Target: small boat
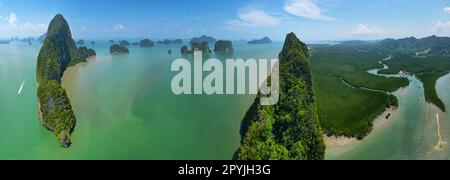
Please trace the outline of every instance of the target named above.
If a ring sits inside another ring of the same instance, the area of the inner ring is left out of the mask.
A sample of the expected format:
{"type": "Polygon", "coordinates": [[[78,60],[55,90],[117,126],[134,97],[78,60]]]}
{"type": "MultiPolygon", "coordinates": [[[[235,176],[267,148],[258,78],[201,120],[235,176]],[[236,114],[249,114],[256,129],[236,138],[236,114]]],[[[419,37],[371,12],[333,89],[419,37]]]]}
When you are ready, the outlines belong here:
{"type": "Polygon", "coordinates": [[[21,85],[18,91],[18,95],[19,97],[23,89],[25,82],[25,80],[24,80],[21,85]]]}

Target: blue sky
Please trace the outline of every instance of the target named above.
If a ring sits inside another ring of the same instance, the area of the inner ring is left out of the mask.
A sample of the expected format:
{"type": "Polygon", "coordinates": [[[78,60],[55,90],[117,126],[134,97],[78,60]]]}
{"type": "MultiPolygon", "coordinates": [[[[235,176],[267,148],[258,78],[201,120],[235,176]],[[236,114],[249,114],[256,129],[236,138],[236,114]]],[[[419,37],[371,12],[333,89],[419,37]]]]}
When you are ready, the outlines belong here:
{"type": "Polygon", "coordinates": [[[185,39],[205,34],[224,39],[251,39],[261,37],[266,35],[276,40],[282,40],[285,34],[289,32],[294,32],[306,41],[324,40],[379,39],[388,37],[397,38],[411,36],[422,37],[434,34],[442,36],[450,36],[450,0],[444,0],[166,0],[162,1],[140,0],[0,0],[0,38],[8,38],[12,36],[37,36],[44,33],[51,18],[57,13],[63,14],[69,22],[75,38],[147,37],[156,39],[167,38],[181,38],[185,39]]]}

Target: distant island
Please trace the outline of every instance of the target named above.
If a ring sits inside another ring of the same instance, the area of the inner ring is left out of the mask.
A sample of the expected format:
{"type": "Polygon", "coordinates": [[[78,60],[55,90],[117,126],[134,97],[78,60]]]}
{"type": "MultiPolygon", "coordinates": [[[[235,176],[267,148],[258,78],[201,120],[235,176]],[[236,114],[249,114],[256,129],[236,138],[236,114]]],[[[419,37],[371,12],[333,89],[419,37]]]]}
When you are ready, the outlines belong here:
{"type": "Polygon", "coordinates": [[[181,49],[181,54],[187,54],[191,53],[187,46],[183,46],[181,49]]]}
{"type": "Polygon", "coordinates": [[[76,44],[79,45],[84,45],[84,43],[85,43],[83,39],[81,39],[77,41],[76,44]]]}
{"type": "Polygon", "coordinates": [[[192,43],[203,44],[201,43],[215,44],[217,40],[215,38],[208,36],[203,35],[203,36],[192,38],[194,39],[191,39],[189,43],[192,44],[192,43]]]}
{"type": "Polygon", "coordinates": [[[121,40],[123,41],[119,41],[119,44],[122,46],[128,46],[131,44],[126,40],[121,40]]]}
{"type": "MultiPolygon", "coordinates": [[[[205,55],[212,53],[211,48],[210,50],[209,46],[207,42],[198,43],[200,42],[193,42],[195,43],[191,43],[191,49],[188,48],[188,46],[183,46],[181,49],[181,54],[185,55],[189,54],[193,54],[196,51],[200,51],[205,55]]],[[[232,41],[224,40],[218,40],[220,41],[215,41],[214,52],[219,53],[232,53],[234,50],[233,46],[232,41]]]]}
{"type": "Polygon", "coordinates": [[[91,49],[89,49],[86,47],[79,47],[78,52],[78,58],[74,58],[73,62],[72,62],[68,65],[73,65],[77,64],[81,62],[85,62],[85,61],[88,57],[95,56],[96,56],[96,54],[95,50],[91,49]]]}
{"type": "Polygon", "coordinates": [[[19,40],[18,36],[14,36],[16,37],[11,37],[11,41],[18,41],[19,40]]]}
{"type": "Polygon", "coordinates": [[[267,37],[265,37],[261,39],[257,39],[250,41],[248,41],[248,44],[268,44],[272,43],[271,39],[267,37]]]}
{"type": "Polygon", "coordinates": [[[187,46],[183,46],[181,49],[181,54],[185,54],[183,55],[189,54],[193,54],[195,50],[196,51],[202,51],[203,55],[206,55],[211,53],[212,52],[208,45],[208,43],[204,42],[202,43],[192,43],[191,46],[191,50],[189,50],[187,46]]]}
{"type": "Polygon", "coordinates": [[[95,55],[95,51],[84,47],[78,48],[72,38],[71,32],[68,24],[62,15],[57,14],[50,23],[47,34],[42,47],[40,50],[37,61],[36,78],[38,85],[38,94],[39,116],[41,124],[49,130],[54,133],[60,143],[61,147],[68,148],[71,144],[71,135],[75,128],[76,122],[76,118],[66,92],[61,85],[61,79],[65,70],[71,65],[75,65],[81,62],[86,62],[87,57],[95,55]]]}
{"type": "Polygon", "coordinates": [[[115,44],[111,46],[110,49],[110,53],[113,54],[124,54],[129,53],[129,49],[127,47],[117,44],[115,44]]]}
{"type": "Polygon", "coordinates": [[[172,44],[183,44],[183,40],[181,39],[179,39],[171,40],[166,39],[162,41],[158,41],[157,44],[169,45],[172,44]]]}
{"type": "Polygon", "coordinates": [[[140,47],[153,47],[154,46],[154,42],[148,39],[143,39],[145,40],[141,40],[139,44],[140,47]]]}
{"type": "Polygon", "coordinates": [[[232,53],[234,51],[233,46],[233,45],[232,41],[224,40],[220,40],[218,41],[217,41],[215,45],[214,52],[223,53],[232,53]]]}
{"type": "Polygon", "coordinates": [[[4,40],[0,40],[0,44],[9,44],[11,42],[4,40]]]}
{"type": "Polygon", "coordinates": [[[22,41],[25,42],[35,41],[35,38],[31,37],[26,37],[28,38],[23,38],[22,41]]]}
{"type": "Polygon", "coordinates": [[[42,35],[37,38],[37,42],[38,41],[41,43],[43,43],[47,36],[47,33],[46,33],[42,35]]]}

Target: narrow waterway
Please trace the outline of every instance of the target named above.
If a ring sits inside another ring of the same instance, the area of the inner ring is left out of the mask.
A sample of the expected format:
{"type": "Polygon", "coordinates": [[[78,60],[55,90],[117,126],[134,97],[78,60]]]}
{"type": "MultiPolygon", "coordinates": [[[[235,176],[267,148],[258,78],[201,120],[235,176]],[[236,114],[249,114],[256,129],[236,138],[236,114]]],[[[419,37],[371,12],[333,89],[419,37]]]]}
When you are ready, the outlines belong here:
{"type": "MultiPolygon", "coordinates": [[[[380,61],[384,68],[370,70],[368,73],[381,76],[390,77],[406,77],[410,82],[409,86],[400,89],[392,93],[399,99],[399,107],[392,116],[390,121],[384,124],[384,126],[373,132],[363,140],[346,146],[327,150],[327,159],[447,159],[450,157],[447,142],[450,130],[448,114],[441,111],[436,106],[425,101],[423,83],[417,78],[413,74],[400,72],[399,74],[389,75],[379,74],[378,70],[390,68],[384,62],[393,59],[391,56],[380,61]]],[[[436,88],[439,96],[447,106],[450,104],[450,98],[448,94],[450,90],[450,73],[438,80],[436,88]]]]}

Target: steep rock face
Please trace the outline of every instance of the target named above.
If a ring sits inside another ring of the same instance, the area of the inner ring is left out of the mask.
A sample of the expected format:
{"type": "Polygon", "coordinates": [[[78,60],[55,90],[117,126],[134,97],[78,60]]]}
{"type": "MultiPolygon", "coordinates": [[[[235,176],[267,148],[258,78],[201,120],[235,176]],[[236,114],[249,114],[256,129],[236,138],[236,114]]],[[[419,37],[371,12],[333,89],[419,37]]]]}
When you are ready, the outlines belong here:
{"type": "Polygon", "coordinates": [[[49,80],[55,80],[60,83],[64,71],[65,71],[72,59],[72,57],[77,57],[77,48],[75,43],[72,38],[71,32],[67,22],[62,15],[56,15],[50,24],[48,29],[47,36],[41,49],[38,56],[37,73],[37,82],[43,82],[49,80]]]}
{"type": "Polygon", "coordinates": [[[59,141],[62,147],[68,148],[71,145],[70,136],[75,127],[76,121],[70,102],[65,91],[61,86],[61,78],[68,66],[76,64],[80,62],[85,62],[89,56],[95,56],[95,51],[84,47],[77,48],[71,34],[69,26],[67,22],[62,15],[59,14],[54,17],[49,26],[46,38],[38,56],[36,74],[36,79],[39,86],[38,89],[39,111],[41,123],[48,129],[53,132],[59,141]]]}
{"type": "Polygon", "coordinates": [[[279,56],[280,82],[280,99],[278,104],[273,106],[261,106],[258,97],[250,108],[243,120],[241,132],[242,136],[242,144],[236,153],[234,158],[242,160],[273,160],[277,159],[316,160],[324,159],[325,149],[325,145],[321,129],[319,125],[315,104],[310,65],[308,60],[309,56],[307,46],[302,42],[298,40],[295,34],[291,33],[287,35],[284,47],[279,56]]]}

